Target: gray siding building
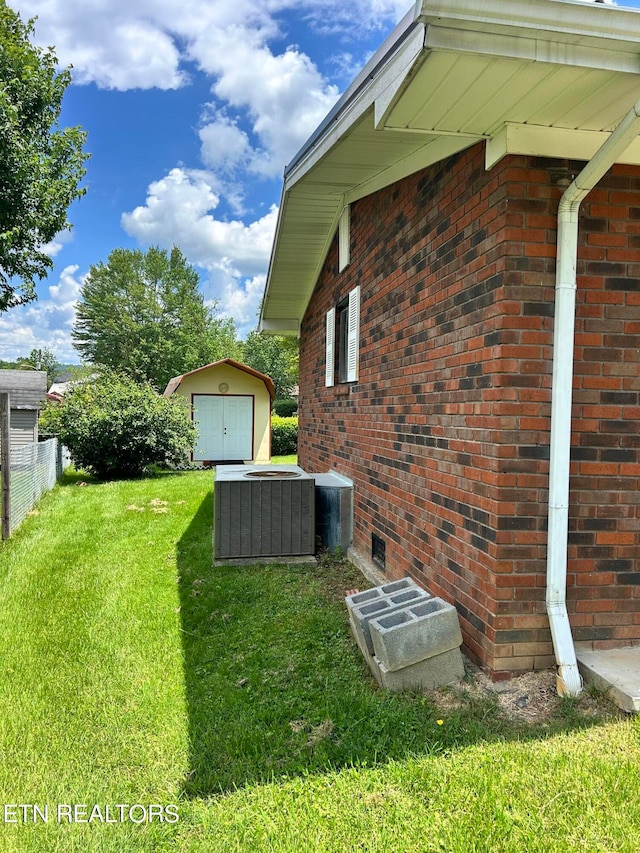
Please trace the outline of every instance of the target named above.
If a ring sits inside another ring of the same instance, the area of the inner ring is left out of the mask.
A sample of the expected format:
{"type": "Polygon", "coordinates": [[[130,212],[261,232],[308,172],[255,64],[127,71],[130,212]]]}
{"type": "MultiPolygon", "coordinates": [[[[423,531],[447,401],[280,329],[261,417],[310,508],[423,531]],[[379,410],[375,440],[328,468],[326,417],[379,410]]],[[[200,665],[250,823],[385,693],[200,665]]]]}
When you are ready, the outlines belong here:
{"type": "Polygon", "coordinates": [[[8,392],[10,396],[10,424],[11,446],[15,448],[38,441],[38,413],[46,399],[47,389],[47,375],[45,371],[14,370],[0,370],[0,393],[8,392]]]}

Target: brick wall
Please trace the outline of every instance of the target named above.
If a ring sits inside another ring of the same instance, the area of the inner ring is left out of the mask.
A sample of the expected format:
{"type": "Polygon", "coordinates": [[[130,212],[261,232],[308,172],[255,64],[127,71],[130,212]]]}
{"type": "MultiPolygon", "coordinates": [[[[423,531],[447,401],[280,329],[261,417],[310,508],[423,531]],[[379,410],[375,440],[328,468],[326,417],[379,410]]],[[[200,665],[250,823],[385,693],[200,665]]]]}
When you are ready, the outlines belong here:
{"type": "MultiPolygon", "coordinates": [[[[303,323],[301,341],[300,462],[309,471],[336,469],[355,480],[355,551],[370,560],[373,533],[385,542],[387,576],[410,575],[457,606],[468,653],[499,678],[518,671],[551,665],[553,656],[544,604],[556,211],[561,192],[555,185],[557,163],[510,156],[486,173],[481,144],[352,205],[351,264],[338,274],[336,244],[332,245],[303,323]],[[358,383],[324,388],[325,314],[357,284],[361,287],[360,371],[358,383]]],[[[640,170],[617,168],[583,205],[580,248],[569,565],[569,611],[577,639],[602,642],[640,640],[638,498],[640,286],[640,170]]]]}

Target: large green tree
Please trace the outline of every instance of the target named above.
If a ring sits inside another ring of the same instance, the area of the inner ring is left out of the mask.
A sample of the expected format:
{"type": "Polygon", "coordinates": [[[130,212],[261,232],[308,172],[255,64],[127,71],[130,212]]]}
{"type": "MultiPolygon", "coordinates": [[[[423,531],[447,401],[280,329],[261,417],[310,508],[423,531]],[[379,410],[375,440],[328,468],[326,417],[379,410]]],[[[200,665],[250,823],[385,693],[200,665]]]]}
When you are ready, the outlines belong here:
{"type": "Polygon", "coordinates": [[[69,70],[58,71],[54,50],[35,47],[29,42],[33,32],[33,21],[24,23],[18,14],[0,0],[0,311],[36,299],[34,278],[44,278],[54,264],[42,248],[60,231],[70,227],[67,216],[68,206],[85,192],[78,185],[85,172],[83,165],[87,155],[81,150],[87,135],[78,127],[59,129],[58,122],[64,93],[71,80],[69,70]]]}
{"type": "Polygon", "coordinates": [[[111,252],[107,262],[92,266],[82,288],[72,335],[75,347],[85,361],[124,372],[141,381],[147,380],[162,391],[170,378],[225,357],[238,358],[242,354],[233,320],[214,317],[199,289],[199,275],[176,246],[170,253],[153,246],[145,253],[139,250],[117,249],[111,252]]]}
{"type": "Polygon", "coordinates": [[[256,331],[251,331],[248,335],[243,348],[243,361],[249,366],[271,377],[275,386],[276,399],[289,398],[298,382],[298,339],[261,334],[256,331]]]}

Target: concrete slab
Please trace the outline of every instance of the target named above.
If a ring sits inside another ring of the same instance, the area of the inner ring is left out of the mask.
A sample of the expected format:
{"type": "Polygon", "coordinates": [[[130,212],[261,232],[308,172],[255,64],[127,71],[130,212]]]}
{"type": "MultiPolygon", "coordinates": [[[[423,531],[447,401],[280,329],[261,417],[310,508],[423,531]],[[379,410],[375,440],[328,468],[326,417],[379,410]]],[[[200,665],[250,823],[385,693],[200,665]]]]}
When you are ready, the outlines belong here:
{"type": "Polygon", "coordinates": [[[601,650],[594,650],[576,643],[576,653],[579,669],[586,684],[593,684],[599,690],[606,693],[613,702],[624,711],[631,713],[640,713],[640,646],[601,650]]]}
{"type": "Polygon", "coordinates": [[[263,565],[317,565],[317,558],[311,555],[301,555],[298,556],[258,557],[230,558],[223,558],[213,559],[213,567],[237,567],[263,565]]]}

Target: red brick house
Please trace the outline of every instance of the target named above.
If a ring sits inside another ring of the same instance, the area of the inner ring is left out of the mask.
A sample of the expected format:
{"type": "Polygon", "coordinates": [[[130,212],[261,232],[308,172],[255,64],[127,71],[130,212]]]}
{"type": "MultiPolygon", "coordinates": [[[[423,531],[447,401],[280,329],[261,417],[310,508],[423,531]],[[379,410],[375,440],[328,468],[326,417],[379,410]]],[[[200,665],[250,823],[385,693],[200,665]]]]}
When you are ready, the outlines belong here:
{"type": "Polygon", "coordinates": [[[576,694],[580,688],[574,642],[594,648],[640,643],[640,142],[640,13],[615,7],[562,0],[421,0],[405,18],[288,167],[261,317],[262,330],[301,335],[299,463],[310,472],[336,470],[354,481],[353,559],[392,578],[408,574],[457,606],[467,653],[497,678],[557,663],[560,691],[576,694]]]}

